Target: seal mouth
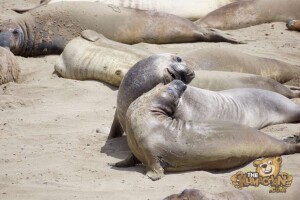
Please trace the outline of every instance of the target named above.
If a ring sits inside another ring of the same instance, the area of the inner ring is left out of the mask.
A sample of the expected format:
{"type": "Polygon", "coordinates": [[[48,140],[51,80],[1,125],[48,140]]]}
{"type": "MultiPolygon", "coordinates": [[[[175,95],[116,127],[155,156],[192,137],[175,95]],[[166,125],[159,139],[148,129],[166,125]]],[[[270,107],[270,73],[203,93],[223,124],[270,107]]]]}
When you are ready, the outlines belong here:
{"type": "Polygon", "coordinates": [[[176,79],[176,76],[175,75],[170,69],[166,68],[165,70],[164,83],[165,85],[176,79]]]}

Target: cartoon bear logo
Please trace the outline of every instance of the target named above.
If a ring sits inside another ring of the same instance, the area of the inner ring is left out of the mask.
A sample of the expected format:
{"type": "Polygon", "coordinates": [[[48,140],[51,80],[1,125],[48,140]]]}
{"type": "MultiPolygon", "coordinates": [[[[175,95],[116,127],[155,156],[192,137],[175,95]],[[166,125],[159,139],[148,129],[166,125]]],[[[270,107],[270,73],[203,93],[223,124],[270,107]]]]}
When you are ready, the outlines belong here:
{"type": "Polygon", "coordinates": [[[282,159],[281,157],[272,157],[268,158],[257,160],[253,162],[254,167],[256,167],[256,172],[262,177],[268,177],[272,175],[275,177],[277,177],[280,172],[281,167],[282,159]]]}

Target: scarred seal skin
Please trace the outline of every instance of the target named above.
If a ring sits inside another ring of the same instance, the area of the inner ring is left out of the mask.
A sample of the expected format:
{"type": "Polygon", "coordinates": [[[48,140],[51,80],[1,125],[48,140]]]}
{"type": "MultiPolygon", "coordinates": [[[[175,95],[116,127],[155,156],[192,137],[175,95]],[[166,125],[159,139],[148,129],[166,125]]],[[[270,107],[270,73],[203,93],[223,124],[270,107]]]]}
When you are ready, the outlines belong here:
{"type": "Polygon", "coordinates": [[[290,0],[286,1],[282,0],[251,0],[249,1],[241,1],[232,3],[224,6],[211,12],[201,19],[198,20],[194,23],[202,27],[207,27],[221,29],[221,30],[238,29],[265,23],[276,22],[285,22],[290,19],[300,19],[300,0],[290,0]]]}
{"type": "Polygon", "coordinates": [[[185,120],[175,117],[178,105],[182,103],[182,96],[186,91],[187,87],[181,80],[175,80],[167,85],[159,85],[134,101],[128,109],[126,119],[126,129],[128,145],[136,158],[146,166],[147,176],[153,180],[157,180],[163,177],[165,171],[207,170],[221,170],[228,169],[240,166],[250,162],[259,157],[269,157],[286,154],[300,153],[300,144],[290,144],[267,135],[255,129],[242,125],[229,122],[215,121],[197,121],[185,120]]]}
{"type": "Polygon", "coordinates": [[[10,82],[17,82],[19,79],[20,72],[20,68],[18,63],[14,55],[8,50],[4,48],[0,47],[0,85],[10,82]]]}
{"type": "Polygon", "coordinates": [[[2,23],[0,27],[0,46],[9,48],[15,55],[28,56],[34,56],[52,54],[60,54],[63,50],[67,42],[80,35],[83,30],[90,29],[100,33],[109,39],[123,43],[132,44],[143,42],[158,44],[171,43],[200,42],[200,41],[213,42],[221,42],[240,43],[232,39],[223,32],[213,29],[200,28],[188,20],[171,14],[161,13],[153,11],[144,11],[112,6],[100,3],[84,2],[61,2],[40,7],[2,23]]]}

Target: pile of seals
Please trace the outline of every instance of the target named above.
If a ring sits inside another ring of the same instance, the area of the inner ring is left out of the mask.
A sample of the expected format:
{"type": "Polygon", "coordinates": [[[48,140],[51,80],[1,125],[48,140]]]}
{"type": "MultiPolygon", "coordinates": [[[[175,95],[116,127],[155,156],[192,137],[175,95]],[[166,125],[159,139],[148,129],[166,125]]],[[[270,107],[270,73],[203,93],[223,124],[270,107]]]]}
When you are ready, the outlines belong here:
{"type": "MultiPolygon", "coordinates": [[[[97,80],[119,87],[116,111],[108,138],[120,137],[126,132],[128,145],[132,153],[128,158],[112,165],[116,167],[129,167],[142,163],[146,168],[146,175],[153,180],[161,179],[166,171],[207,170],[225,170],[244,165],[258,158],[300,153],[300,144],[278,140],[260,131],[261,128],[274,124],[300,121],[300,106],[288,99],[300,97],[299,86],[287,86],[282,84],[299,78],[300,68],[294,65],[279,60],[251,55],[237,50],[237,48],[225,46],[197,49],[178,55],[168,53],[164,54],[157,54],[132,45],[142,42],[156,44],[203,42],[225,42],[238,45],[245,42],[234,39],[230,34],[220,30],[237,29],[269,22],[285,21],[289,30],[300,30],[300,22],[292,19],[300,19],[299,9],[300,0],[291,0],[287,3],[280,0],[217,0],[200,2],[195,0],[187,2],[182,0],[153,2],[145,1],[129,1],[91,0],[76,2],[76,0],[42,0],[40,5],[33,8],[18,8],[14,10],[22,14],[15,18],[0,23],[0,49],[1,57],[0,84],[18,80],[19,70],[13,54],[24,57],[57,54],[61,54],[54,67],[57,74],[65,78],[80,80],[97,80]]],[[[179,195],[172,195],[166,199],[205,198],[217,199],[228,198],[235,199],[252,198],[242,192],[214,194],[204,193],[198,190],[185,190],[179,195]]]]}

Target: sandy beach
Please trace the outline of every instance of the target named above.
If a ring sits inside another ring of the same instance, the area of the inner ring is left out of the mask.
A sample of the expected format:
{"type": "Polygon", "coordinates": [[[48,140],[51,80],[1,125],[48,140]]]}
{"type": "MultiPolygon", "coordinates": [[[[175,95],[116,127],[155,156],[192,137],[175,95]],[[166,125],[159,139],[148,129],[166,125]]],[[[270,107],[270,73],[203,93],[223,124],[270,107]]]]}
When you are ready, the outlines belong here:
{"type": "MultiPolygon", "coordinates": [[[[145,166],[140,166],[123,169],[112,168],[107,164],[116,162],[127,157],[130,153],[125,136],[107,141],[108,135],[114,114],[118,89],[109,85],[96,81],[79,81],[61,78],[54,74],[54,64],[59,55],[53,55],[34,58],[17,57],[21,70],[20,83],[9,83],[0,86],[0,199],[18,200],[89,199],[159,200],[173,193],[179,193],[183,190],[189,188],[199,189],[212,193],[236,190],[231,183],[230,177],[239,171],[247,172],[256,170],[251,163],[241,168],[226,171],[195,171],[180,173],[169,173],[162,179],[154,182],[145,176],[145,166]]],[[[210,46],[230,46],[241,51],[254,55],[277,59],[300,66],[300,32],[293,32],[286,30],[285,23],[277,22],[232,31],[228,31],[233,37],[247,42],[247,44],[209,43],[175,44],[168,45],[138,44],[134,46],[158,53],[170,52],[178,54],[210,46]]],[[[288,188],[286,193],[269,194],[269,187],[264,186],[247,188],[242,190],[248,191],[258,199],[299,199],[300,191],[300,154],[283,156],[282,171],[290,173],[293,177],[292,185],[288,188]]],[[[38,4],[40,0],[0,0],[0,21],[19,15],[9,9],[16,7],[27,7],[38,4]]],[[[261,130],[279,139],[289,136],[300,134],[300,123],[274,125],[261,130]]],[[[300,77],[298,82],[289,83],[300,86],[300,77]]],[[[300,98],[292,100],[300,104],[300,98]]]]}

